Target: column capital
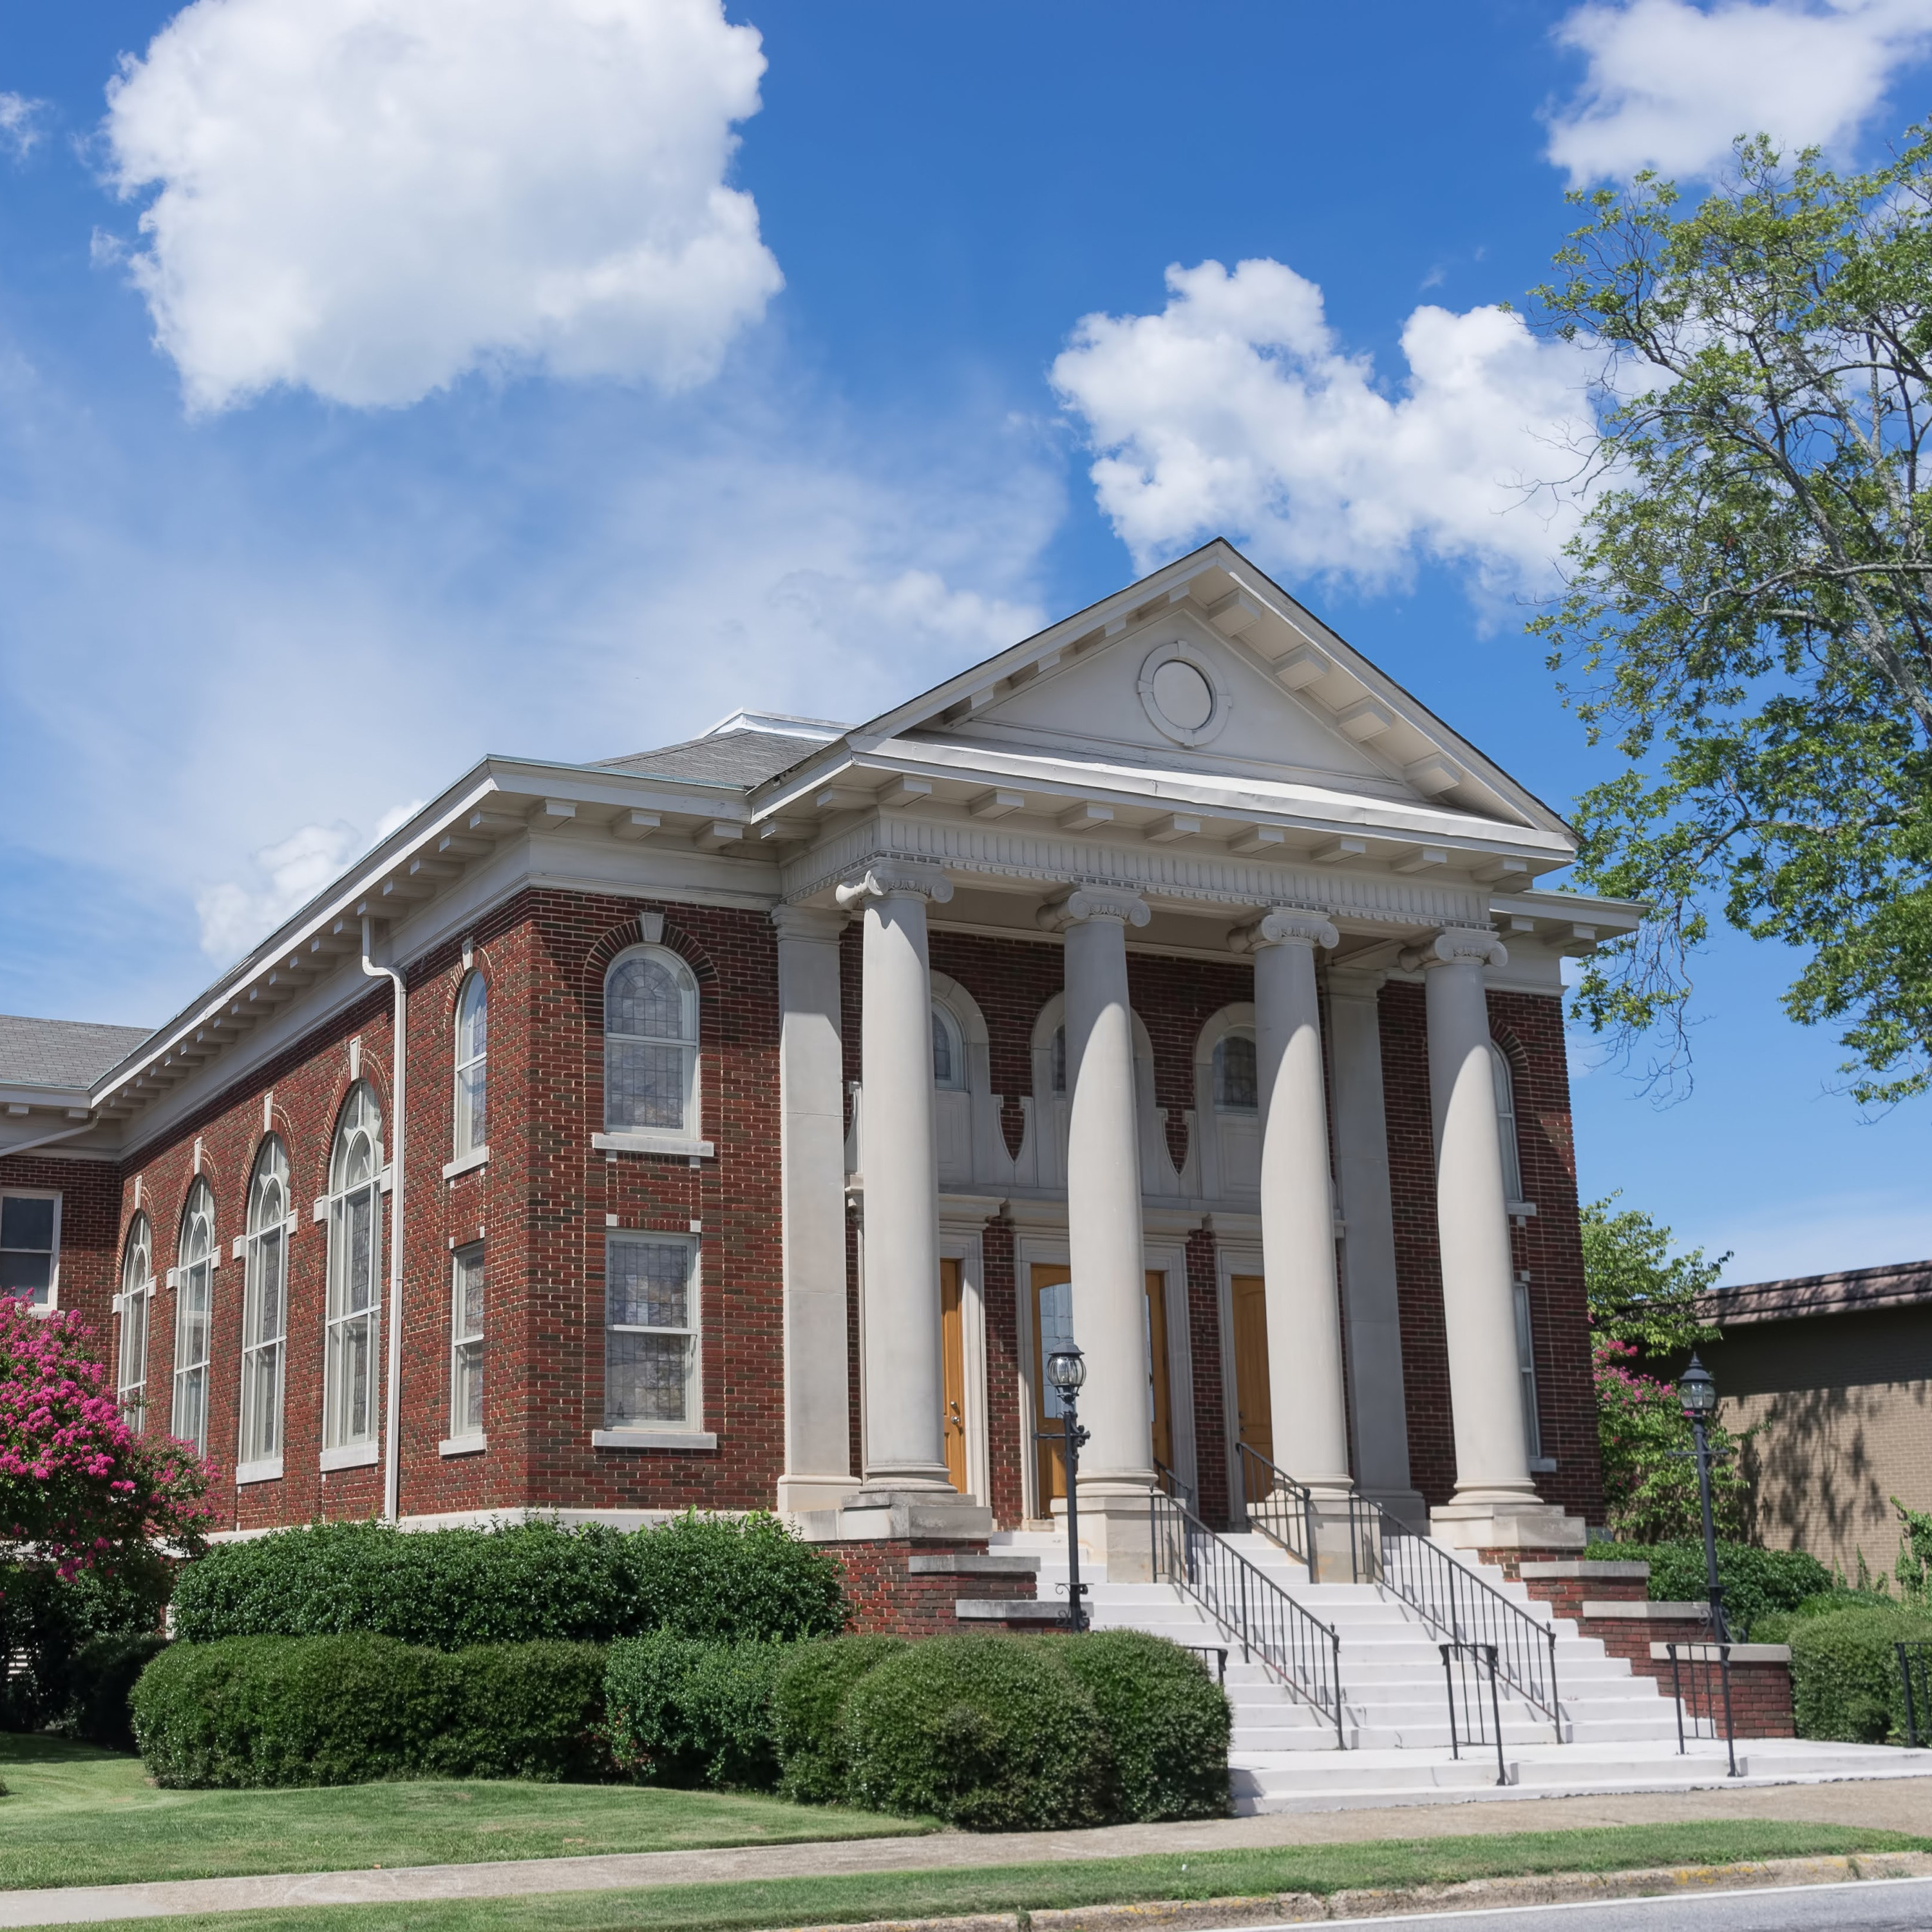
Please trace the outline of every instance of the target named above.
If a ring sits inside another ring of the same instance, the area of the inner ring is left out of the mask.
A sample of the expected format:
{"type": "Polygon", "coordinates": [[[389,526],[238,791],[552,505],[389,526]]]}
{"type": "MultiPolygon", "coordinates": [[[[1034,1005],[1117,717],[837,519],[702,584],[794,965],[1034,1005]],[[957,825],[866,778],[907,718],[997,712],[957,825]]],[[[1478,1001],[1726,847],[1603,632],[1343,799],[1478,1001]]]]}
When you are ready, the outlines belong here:
{"type": "Polygon", "coordinates": [[[1042,930],[1062,933],[1070,927],[1096,918],[1112,919],[1135,928],[1145,926],[1150,919],[1150,911],[1144,899],[1129,888],[1084,884],[1070,887],[1039,908],[1035,918],[1042,930]]]}
{"type": "Polygon", "coordinates": [[[844,911],[782,904],[772,910],[770,916],[781,940],[794,939],[821,940],[837,940],[848,921],[844,911]]]}
{"type": "Polygon", "coordinates": [[[940,868],[921,862],[883,858],[870,862],[863,874],[839,884],[835,894],[840,906],[848,910],[859,909],[869,901],[896,896],[916,896],[943,905],[953,897],[953,886],[940,868]]]}
{"type": "Polygon", "coordinates": [[[1406,949],[1400,956],[1401,964],[1412,970],[1418,966],[1426,970],[1444,964],[1470,962],[1499,968],[1508,964],[1508,954],[1502,940],[1492,932],[1475,928],[1445,927],[1424,946],[1406,949]]]}
{"type": "Polygon", "coordinates": [[[1230,932],[1229,944],[1238,952],[1255,952],[1270,945],[1298,944],[1332,950],[1340,944],[1337,930],[1323,911],[1316,908],[1278,905],[1253,922],[1230,932]]]}

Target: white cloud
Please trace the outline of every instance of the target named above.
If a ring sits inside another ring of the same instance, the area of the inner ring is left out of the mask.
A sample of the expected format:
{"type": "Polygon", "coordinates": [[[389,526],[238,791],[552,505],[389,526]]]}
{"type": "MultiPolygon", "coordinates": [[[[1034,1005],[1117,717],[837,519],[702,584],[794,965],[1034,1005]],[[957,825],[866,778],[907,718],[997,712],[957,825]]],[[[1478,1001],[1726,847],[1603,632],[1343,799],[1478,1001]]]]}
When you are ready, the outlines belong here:
{"type": "Polygon", "coordinates": [[[738,122],[758,110],[764,60],[756,30],[727,24],[719,0],[194,0],[112,83],[106,130],[116,184],[129,196],[159,188],[140,220],[146,242],[132,262],[161,347],[176,362],[191,409],[219,410],[284,383],[356,406],[405,405],[478,368],[646,380],[674,390],[708,380],[736,333],[758,317],[782,282],[749,195],[725,184],[738,122]]]}
{"type": "Polygon", "coordinates": [[[24,158],[41,138],[38,122],[46,104],[11,92],[0,92],[0,142],[11,148],[16,157],[24,158]]]}
{"type": "Polygon", "coordinates": [[[362,843],[353,827],[340,823],[303,826],[287,838],[252,854],[250,883],[224,882],[206,887],[195,896],[202,950],[224,964],[244,954],[276,926],[328,884],[362,843]]]}
{"type": "Polygon", "coordinates": [[[1829,0],[1820,5],[1797,0],[1736,0],[1704,8],[1684,0],[1630,0],[1628,4],[1586,4],[1569,14],[1555,29],[1558,43],[1586,56],[1588,71],[1575,98],[1550,116],[1550,160],[1568,170],[1574,183],[1625,177],[1647,165],[1678,178],[1708,175],[1724,163],[1736,136],[1766,132],[1784,145],[1842,149],[1881,106],[1893,76],[1932,47],[1932,0],[1829,0]]]}
{"type": "Polygon", "coordinates": [[[1101,506],[1142,568],[1217,532],[1254,548],[1263,560],[1298,572],[1348,576],[1371,586],[1402,581],[1424,557],[1468,566],[1489,591],[1544,581],[1574,512],[1566,499],[1533,485],[1569,474],[1590,421],[1580,386],[1593,364],[1582,351],[1538,340],[1516,316],[1492,307],[1457,314],[1432,305],[1415,309],[1402,333],[1408,380],[1394,397],[1378,387],[1370,358],[1344,350],[1325,321],[1320,288],[1281,263],[1267,259],[1168,269],[1168,303],[1160,314],[1083,318],[1053,368],[1054,386],[1098,454],[1090,472],[1101,506]]]}

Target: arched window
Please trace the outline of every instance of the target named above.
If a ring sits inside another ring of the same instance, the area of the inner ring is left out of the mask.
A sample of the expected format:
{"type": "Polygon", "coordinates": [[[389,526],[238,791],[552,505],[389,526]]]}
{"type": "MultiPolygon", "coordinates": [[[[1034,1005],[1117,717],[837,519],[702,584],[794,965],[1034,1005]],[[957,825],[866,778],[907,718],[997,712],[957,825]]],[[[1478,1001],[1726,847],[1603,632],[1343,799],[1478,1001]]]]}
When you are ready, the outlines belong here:
{"type": "Polygon", "coordinates": [[[605,1125],[607,1132],[653,1131],[695,1136],[698,1126],[698,993],[695,979],[682,959],[662,948],[650,947],[628,952],[612,965],[605,982],[605,1125]]]}
{"type": "Polygon", "coordinates": [[[935,1087],[942,1090],[963,1091],[968,1088],[968,1071],[962,1034],[957,1019],[944,1006],[935,1002],[932,1009],[933,1072],[935,1087]]]}
{"type": "Polygon", "coordinates": [[[1258,1081],[1256,1043],[1252,1034],[1244,1031],[1229,1031],[1215,1045],[1213,1058],[1214,1096],[1216,1108],[1224,1112],[1250,1114],[1258,1112],[1258,1081]]]}
{"type": "Polygon", "coordinates": [[[487,1149],[487,1081],[488,995],[482,974],[472,970],[464,981],[456,1008],[456,1028],[453,1152],[457,1160],[487,1149]]]}
{"type": "Polygon", "coordinates": [[[324,1450],[373,1444],[375,1438],[380,1310],[381,1247],[380,1185],[382,1166],[380,1112],[368,1087],[358,1082],[344,1106],[334,1145],[330,1168],[329,1243],[325,1358],[324,1450]]]}
{"type": "Polygon", "coordinates": [[[1508,1057],[1502,1048],[1492,1040],[1490,1049],[1506,1200],[1513,1202],[1524,1200],[1512,1071],[1508,1057]]]}
{"type": "Polygon", "coordinates": [[[279,1474],[282,1444],[286,1310],[286,1250],[292,1227],[287,1163],[281,1142],[272,1135],[258,1154],[250,1184],[247,1219],[241,1398],[240,1475],[279,1474]]]}
{"type": "Polygon", "coordinates": [[[207,1448],[209,1351],[215,1242],[214,1196],[207,1181],[197,1178],[190,1190],[181,1224],[178,1245],[171,1433],[205,1456],[207,1448]]]}
{"type": "Polygon", "coordinates": [[[121,1328],[117,1383],[119,1406],[130,1428],[138,1433],[144,1428],[150,1313],[152,1295],[152,1233],[147,1215],[137,1213],[130,1225],[124,1258],[120,1302],[121,1328]]]}

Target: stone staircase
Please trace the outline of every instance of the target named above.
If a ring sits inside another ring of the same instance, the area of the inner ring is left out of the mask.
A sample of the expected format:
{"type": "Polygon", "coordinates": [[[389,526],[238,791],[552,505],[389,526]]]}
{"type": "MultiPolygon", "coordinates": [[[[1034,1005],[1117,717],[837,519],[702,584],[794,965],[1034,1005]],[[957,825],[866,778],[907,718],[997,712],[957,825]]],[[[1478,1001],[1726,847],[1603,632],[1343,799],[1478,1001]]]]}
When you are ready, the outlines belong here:
{"type": "MultiPolygon", "coordinates": [[[[1679,1755],[1676,1706],[1659,1687],[1490,1567],[1468,1566],[1554,1632],[1562,1736],[1543,1713],[1501,1686],[1502,1766],[1492,1730],[1452,1750],[1448,1690],[1437,1634],[1412,1606],[1373,1584],[1309,1583],[1304,1568],[1270,1540],[1250,1532],[1222,1539],[1340,1637],[1342,1724],[1302,1701],[1174,1584],[1112,1582],[1082,1555],[1093,1628],[1142,1629],[1206,1652],[1226,1651],[1225,1684],[1234,1715],[1230,1762],[1238,1814],[1670,1788],[1732,1780],[1722,1741],[1696,1741],[1679,1755]]],[[[1932,1772],[1932,1752],[1755,1739],[1737,1746],[1749,1784],[1932,1772]]],[[[994,1534],[992,1550],[1038,1559],[1040,1600],[1064,1602],[1067,1574],[1064,1536],[1024,1530],[994,1534]]]]}

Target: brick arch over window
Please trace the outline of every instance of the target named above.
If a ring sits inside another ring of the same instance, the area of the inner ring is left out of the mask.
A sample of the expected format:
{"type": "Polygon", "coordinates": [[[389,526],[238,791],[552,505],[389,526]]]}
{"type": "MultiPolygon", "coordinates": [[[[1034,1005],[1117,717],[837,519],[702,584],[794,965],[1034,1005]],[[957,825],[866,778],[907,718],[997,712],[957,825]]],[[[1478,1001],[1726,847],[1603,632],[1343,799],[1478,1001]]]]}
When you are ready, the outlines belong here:
{"type": "MultiPolygon", "coordinates": [[[[718,970],[707,950],[690,934],[680,927],[668,914],[656,914],[654,910],[620,921],[602,933],[585,953],[581,970],[586,1022],[602,1028],[604,983],[610,964],[621,952],[640,944],[658,945],[682,958],[696,979],[701,994],[718,982],[718,970]]],[[[700,1009],[700,1028],[705,1024],[703,1002],[700,1009]]]]}

